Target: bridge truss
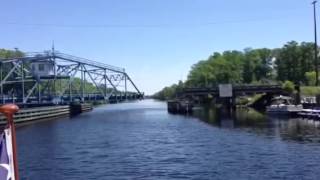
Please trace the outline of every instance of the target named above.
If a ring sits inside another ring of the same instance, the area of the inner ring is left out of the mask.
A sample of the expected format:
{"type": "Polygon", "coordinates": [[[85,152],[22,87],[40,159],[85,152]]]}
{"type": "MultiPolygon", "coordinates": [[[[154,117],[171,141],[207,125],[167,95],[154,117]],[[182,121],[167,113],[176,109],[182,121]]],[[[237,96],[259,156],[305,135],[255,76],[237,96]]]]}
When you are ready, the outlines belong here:
{"type": "Polygon", "coordinates": [[[8,59],[0,59],[0,93],[1,91],[0,103],[13,102],[19,104],[47,104],[45,103],[63,104],[78,101],[82,102],[95,100],[116,101],[127,99],[135,99],[142,98],[143,95],[129,76],[125,71],[125,69],[90,60],[58,52],[53,50],[43,53],[30,53],[23,57],[12,58],[8,59]],[[41,74],[35,73],[34,63],[40,64],[42,63],[51,65],[52,68],[50,73],[41,74]]]}

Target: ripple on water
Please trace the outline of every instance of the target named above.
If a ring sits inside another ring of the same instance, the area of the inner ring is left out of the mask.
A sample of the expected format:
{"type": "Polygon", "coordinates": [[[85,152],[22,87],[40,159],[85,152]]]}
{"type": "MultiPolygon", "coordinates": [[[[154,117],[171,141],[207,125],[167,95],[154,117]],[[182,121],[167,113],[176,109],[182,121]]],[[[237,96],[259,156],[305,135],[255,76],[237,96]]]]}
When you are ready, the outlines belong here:
{"type": "Polygon", "coordinates": [[[42,122],[27,126],[18,129],[19,162],[22,179],[43,180],[43,176],[49,179],[320,179],[319,163],[320,159],[320,146],[316,141],[309,142],[304,140],[314,138],[311,132],[318,132],[316,128],[307,123],[296,120],[283,122],[275,120],[265,121],[257,127],[248,125],[248,121],[234,122],[230,120],[226,123],[214,121],[213,125],[207,124],[205,120],[200,117],[189,117],[167,114],[165,103],[149,100],[137,102],[103,106],[98,107],[93,111],[68,120],[42,122]],[[303,139],[298,141],[294,139],[303,139]]]}

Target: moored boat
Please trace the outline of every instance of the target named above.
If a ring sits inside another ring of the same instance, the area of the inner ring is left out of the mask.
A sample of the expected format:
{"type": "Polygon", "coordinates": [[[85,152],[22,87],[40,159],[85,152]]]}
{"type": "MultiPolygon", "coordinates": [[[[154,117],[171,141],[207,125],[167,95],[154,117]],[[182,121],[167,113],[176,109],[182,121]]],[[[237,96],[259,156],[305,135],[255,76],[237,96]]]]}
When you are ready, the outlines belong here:
{"type": "Polygon", "coordinates": [[[312,119],[319,119],[320,117],[320,110],[318,109],[303,109],[302,111],[298,113],[299,116],[303,118],[312,119]]]}
{"type": "Polygon", "coordinates": [[[297,105],[293,104],[292,99],[291,97],[284,96],[280,96],[273,99],[271,105],[267,107],[266,111],[268,112],[266,113],[283,114],[289,114],[298,113],[302,111],[303,110],[303,106],[300,104],[297,105]]]}

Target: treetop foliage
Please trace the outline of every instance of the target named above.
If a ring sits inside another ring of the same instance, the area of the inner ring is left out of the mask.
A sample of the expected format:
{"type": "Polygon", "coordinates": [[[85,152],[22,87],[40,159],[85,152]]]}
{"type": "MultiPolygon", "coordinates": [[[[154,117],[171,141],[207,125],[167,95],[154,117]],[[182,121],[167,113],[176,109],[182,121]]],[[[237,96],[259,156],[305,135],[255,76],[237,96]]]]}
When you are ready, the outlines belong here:
{"type": "Polygon", "coordinates": [[[0,58],[6,59],[6,58],[21,57],[25,56],[25,54],[23,52],[16,48],[15,50],[11,50],[1,49],[0,47],[0,58]]]}
{"type": "MultiPolygon", "coordinates": [[[[315,75],[314,56],[314,43],[305,42],[299,43],[295,41],[290,41],[281,48],[272,49],[264,48],[257,49],[247,48],[242,51],[238,51],[234,50],[221,53],[215,52],[205,60],[201,60],[192,66],[186,81],[180,84],[183,87],[212,87],[222,83],[241,84],[271,84],[288,81],[291,81],[298,84],[313,85],[314,80],[312,80],[315,75]]],[[[181,86],[176,85],[172,85],[155,94],[156,98],[164,99],[173,98],[176,93],[176,88],[181,86]]]]}

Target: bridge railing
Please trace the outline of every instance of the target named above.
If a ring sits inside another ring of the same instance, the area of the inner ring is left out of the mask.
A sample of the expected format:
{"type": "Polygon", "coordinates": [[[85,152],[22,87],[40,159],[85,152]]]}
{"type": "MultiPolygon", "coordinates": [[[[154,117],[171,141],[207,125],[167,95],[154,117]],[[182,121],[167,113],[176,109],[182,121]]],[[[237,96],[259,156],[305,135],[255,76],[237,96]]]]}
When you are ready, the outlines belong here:
{"type": "Polygon", "coordinates": [[[282,89],[282,86],[280,85],[237,85],[239,86],[234,86],[233,89],[238,90],[242,90],[242,89],[246,90],[253,89],[282,89]]]}

